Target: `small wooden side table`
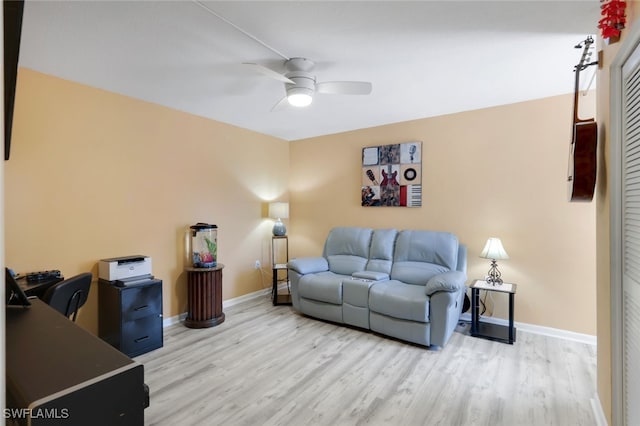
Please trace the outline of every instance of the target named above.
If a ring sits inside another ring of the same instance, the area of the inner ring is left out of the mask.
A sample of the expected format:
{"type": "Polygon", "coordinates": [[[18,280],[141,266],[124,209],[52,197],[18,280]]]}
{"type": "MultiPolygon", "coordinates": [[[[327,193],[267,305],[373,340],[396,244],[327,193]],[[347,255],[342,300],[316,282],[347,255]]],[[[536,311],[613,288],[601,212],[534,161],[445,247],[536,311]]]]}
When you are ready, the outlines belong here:
{"type": "Polygon", "coordinates": [[[491,340],[512,344],[516,341],[516,330],[514,326],[514,300],[517,284],[505,283],[493,286],[482,280],[475,280],[470,287],[472,291],[471,304],[471,314],[472,318],[471,331],[471,335],[475,337],[480,337],[491,340]],[[508,293],[509,297],[509,322],[507,326],[480,321],[480,310],[479,306],[480,296],[479,294],[480,290],[508,293]]]}
{"type": "Polygon", "coordinates": [[[222,310],[222,270],[224,266],[218,262],[217,266],[209,268],[201,268],[185,267],[188,275],[188,313],[184,323],[186,327],[193,328],[204,328],[216,326],[224,321],[225,315],[222,310]]]}

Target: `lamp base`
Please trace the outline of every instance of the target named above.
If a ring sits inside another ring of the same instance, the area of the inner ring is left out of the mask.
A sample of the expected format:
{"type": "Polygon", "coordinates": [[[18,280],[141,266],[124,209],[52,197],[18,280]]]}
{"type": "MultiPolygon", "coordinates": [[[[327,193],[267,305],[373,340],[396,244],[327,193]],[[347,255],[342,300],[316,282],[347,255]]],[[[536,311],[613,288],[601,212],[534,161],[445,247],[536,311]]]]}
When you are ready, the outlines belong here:
{"type": "Polygon", "coordinates": [[[274,236],[286,236],[286,228],[282,221],[279,218],[274,224],[273,229],[272,231],[274,236]]]}
{"type": "Polygon", "coordinates": [[[487,283],[494,286],[503,284],[503,280],[501,278],[501,274],[497,267],[497,263],[496,260],[492,260],[491,265],[491,267],[488,273],[486,280],[487,283]]]}

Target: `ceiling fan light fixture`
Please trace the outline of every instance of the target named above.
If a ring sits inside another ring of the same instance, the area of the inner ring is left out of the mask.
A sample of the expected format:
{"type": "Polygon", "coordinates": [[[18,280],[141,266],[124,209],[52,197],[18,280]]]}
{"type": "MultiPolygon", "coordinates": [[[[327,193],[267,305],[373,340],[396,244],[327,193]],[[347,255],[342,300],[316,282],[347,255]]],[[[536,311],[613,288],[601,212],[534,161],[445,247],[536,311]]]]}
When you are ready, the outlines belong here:
{"type": "Polygon", "coordinates": [[[290,105],[296,107],[304,107],[308,106],[312,103],[315,90],[315,77],[304,71],[295,71],[285,74],[293,83],[285,83],[287,100],[290,105]]]}
{"type": "Polygon", "coordinates": [[[287,91],[287,100],[290,105],[296,107],[304,107],[308,106],[312,103],[313,99],[312,95],[313,91],[305,88],[292,88],[287,91]]]}

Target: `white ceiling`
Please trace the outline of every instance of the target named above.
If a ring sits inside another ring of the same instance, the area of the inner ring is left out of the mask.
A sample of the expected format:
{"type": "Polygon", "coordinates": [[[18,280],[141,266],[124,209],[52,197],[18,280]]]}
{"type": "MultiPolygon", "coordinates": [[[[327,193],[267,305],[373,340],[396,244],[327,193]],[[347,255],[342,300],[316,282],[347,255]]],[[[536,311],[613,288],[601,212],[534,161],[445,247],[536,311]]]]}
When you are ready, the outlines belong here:
{"type": "Polygon", "coordinates": [[[597,30],[600,1],[335,1],[203,1],[206,6],[287,57],[306,57],[316,62],[317,81],[360,80],[373,82],[373,93],[367,96],[317,95],[312,105],[304,109],[287,108],[272,113],[271,109],[284,95],[284,85],[240,64],[244,62],[256,62],[278,68],[284,59],[191,1],[26,1],[19,65],[42,72],[289,140],[294,140],[402,121],[528,100],[572,92],[574,83],[573,66],[579,62],[581,51],[573,46],[597,30]]]}

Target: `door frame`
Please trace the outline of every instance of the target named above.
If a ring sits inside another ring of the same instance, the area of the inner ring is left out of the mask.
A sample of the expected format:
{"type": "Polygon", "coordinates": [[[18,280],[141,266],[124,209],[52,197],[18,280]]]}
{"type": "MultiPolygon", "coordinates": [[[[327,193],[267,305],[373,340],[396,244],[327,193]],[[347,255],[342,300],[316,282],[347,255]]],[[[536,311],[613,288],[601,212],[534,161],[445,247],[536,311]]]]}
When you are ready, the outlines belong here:
{"type": "Polygon", "coordinates": [[[610,82],[609,107],[610,111],[609,168],[610,220],[610,265],[611,353],[611,421],[613,425],[622,425],[624,420],[623,356],[623,326],[622,257],[623,253],[622,246],[622,170],[623,108],[622,103],[623,67],[640,45],[640,26],[636,25],[631,28],[622,42],[620,48],[609,68],[610,82]]]}

